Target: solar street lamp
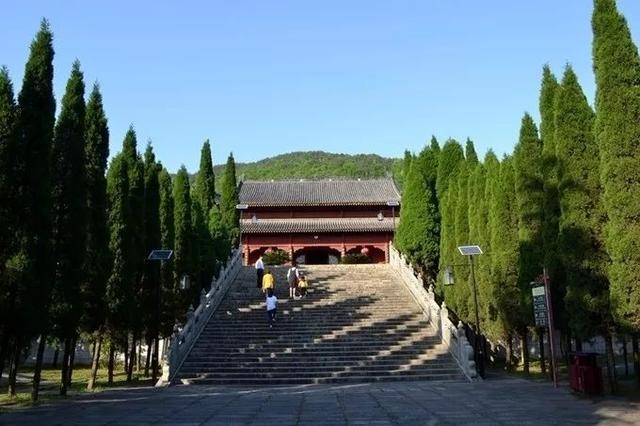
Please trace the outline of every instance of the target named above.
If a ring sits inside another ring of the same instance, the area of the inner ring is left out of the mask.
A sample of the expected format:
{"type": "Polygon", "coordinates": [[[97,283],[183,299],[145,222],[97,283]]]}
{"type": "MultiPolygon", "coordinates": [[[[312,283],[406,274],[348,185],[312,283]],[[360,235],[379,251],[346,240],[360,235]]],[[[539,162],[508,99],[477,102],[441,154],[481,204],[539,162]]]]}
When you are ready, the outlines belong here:
{"type": "MultiPolygon", "coordinates": [[[[161,298],[160,283],[157,283],[155,290],[155,298],[156,316],[154,320],[155,324],[154,327],[154,336],[153,334],[154,343],[152,361],[152,380],[155,384],[159,368],[159,336],[158,327],[160,322],[161,298]]],[[[165,260],[169,260],[173,256],[173,251],[168,249],[160,249],[156,250],[152,250],[146,260],[155,261],[161,261],[161,269],[165,260]]]]}
{"type": "MultiPolygon", "coordinates": [[[[478,245],[466,245],[464,246],[458,246],[457,248],[461,255],[469,257],[469,262],[473,291],[475,314],[475,331],[476,335],[474,341],[474,352],[476,355],[476,367],[479,375],[484,378],[484,356],[483,345],[479,344],[481,336],[477,291],[477,288],[475,279],[474,256],[484,254],[478,245]]],[[[465,265],[450,265],[445,268],[443,275],[443,281],[445,285],[450,285],[454,284],[454,280],[452,266],[467,266],[465,265]]]]}

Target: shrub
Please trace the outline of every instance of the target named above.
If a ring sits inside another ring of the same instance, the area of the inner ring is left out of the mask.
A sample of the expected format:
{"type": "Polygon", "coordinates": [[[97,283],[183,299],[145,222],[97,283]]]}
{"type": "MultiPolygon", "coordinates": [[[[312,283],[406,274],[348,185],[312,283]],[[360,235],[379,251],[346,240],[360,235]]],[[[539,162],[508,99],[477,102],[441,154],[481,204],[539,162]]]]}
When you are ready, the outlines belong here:
{"type": "Polygon", "coordinates": [[[340,264],[364,264],[373,263],[373,259],[366,255],[359,253],[353,253],[351,254],[345,254],[340,260],[340,264]]]}
{"type": "Polygon", "coordinates": [[[263,253],[263,262],[267,265],[281,265],[285,263],[290,261],[289,255],[286,251],[282,250],[274,250],[263,253]]]}

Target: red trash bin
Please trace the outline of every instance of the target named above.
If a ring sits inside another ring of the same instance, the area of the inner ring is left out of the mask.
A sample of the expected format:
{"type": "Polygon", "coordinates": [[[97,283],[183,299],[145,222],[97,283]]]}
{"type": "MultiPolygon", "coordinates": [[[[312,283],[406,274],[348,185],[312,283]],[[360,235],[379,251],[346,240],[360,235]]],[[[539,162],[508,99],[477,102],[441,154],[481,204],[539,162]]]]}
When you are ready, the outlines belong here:
{"type": "Polygon", "coordinates": [[[597,364],[597,353],[575,352],[570,354],[570,362],[569,375],[571,388],[575,391],[590,395],[599,395],[603,393],[602,371],[597,364]]]}

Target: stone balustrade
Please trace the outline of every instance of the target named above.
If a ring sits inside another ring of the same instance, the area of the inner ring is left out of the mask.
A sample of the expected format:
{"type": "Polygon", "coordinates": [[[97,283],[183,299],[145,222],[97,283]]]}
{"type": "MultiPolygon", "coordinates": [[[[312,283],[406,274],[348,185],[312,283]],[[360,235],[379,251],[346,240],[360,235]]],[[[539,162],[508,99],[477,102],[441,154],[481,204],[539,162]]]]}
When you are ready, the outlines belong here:
{"type": "Polygon", "coordinates": [[[412,266],[398,250],[390,246],[390,265],[400,277],[422,309],[425,315],[446,345],[467,378],[472,379],[477,377],[473,348],[466,337],[462,322],[455,324],[450,320],[448,310],[444,301],[440,307],[435,299],[433,285],[429,285],[426,289],[422,279],[414,270],[412,266]]]}
{"type": "Polygon", "coordinates": [[[206,294],[203,289],[200,296],[200,302],[197,308],[191,306],[187,312],[186,321],[182,328],[177,328],[169,342],[168,354],[163,358],[163,375],[155,386],[163,386],[171,383],[203,329],[227,293],[242,267],[242,248],[233,250],[225,265],[220,270],[217,278],[213,278],[210,290],[206,294]]]}

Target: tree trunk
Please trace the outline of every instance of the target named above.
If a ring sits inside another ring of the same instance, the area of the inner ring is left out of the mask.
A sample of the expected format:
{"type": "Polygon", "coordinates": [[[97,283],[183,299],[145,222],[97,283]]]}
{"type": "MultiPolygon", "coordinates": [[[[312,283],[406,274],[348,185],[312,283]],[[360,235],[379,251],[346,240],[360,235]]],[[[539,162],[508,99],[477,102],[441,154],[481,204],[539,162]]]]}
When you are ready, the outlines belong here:
{"type": "Polygon", "coordinates": [[[77,343],[78,336],[77,334],[73,336],[72,342],[69,362],[68,381],[68,383],[67,381],[69,388],[71,385],[75,362],[75,358],[77,343]]]}
{"type": "Polygon", "coordinates": [[[615,368],[615,363],[613,345],[611,333],[607,330],[604,337],[606,346],[607,370],[607,374],[610,387],[611,393],[615,394],[617,391],[616,375],[615,368]]]}
{"type": "Polygon", "coordinates": [[[61,372],[60,395],[65,397],[67,394],[67,388],[69,373],[69,366],[71,346],[71,339],[67,337],[64,340],[64,348],[63,355],[61,372]]]}
{"type": "Polygon", "coordinates": [[[157,378],[159,368],[158,364],[159,360],[159,339],[157,335],[154,339],[153,344],[152,370],[152,381],[154,385],[155,385],[157,378]]]}
{"type": "Polygon", "coordinates": [[[41,335],[38,347],[37,354],[36,362],[34,370],[32,390],[32,401],[37,401],[39,396],[39,390],[41,378],[41,374],[43,359],[44,352],[46,344],[46,335],[41,335]]]}
{"type": "Polygon", "coordinates": [[[633,359],[634,373],[636,380],[636,387],[640,390],[640,347],[639,342],[638,335],[634,334],[632,336],[632,355],[633,359]]]}
{"type": "Polygon", "coordinates": [[[9,340],[7,336],[4,336],[2,342],[0,346],[0,383],[1,383],[3,375],[5,363],[6,360],[7,362],[7,355],[9,352],[9,340]]]}
{"type": "Polygon", "coordinates": [[[545,329],[541,327],[537,328],[539,344],[539,354],[541,371],[542,375],[546,375],[545,353],[544,337],[544,333],[545,329]]]}
{"type": "Polygon", "coordinates": [[[137,352],[138,350],[137,357],[136,373],[139,374],[141,369],[142,357],[142,338],[137,346],[137,352]]]}
{"type": "Polygon", "coordinates": [[[513,339],[511,335],[507,338],[506,359],[506,370],[511,373],[513,366],[513,339]]]}
{"type": "Polygon", "coordinates": [[[93,390],[95,386],[99,364],[102,340],[102,334],[100,334],[94,343],[94,346],[92,360],[92,366],[89,381],[88,379],[87,390],[93,390]]]}
{"type": "Polygon", "coordinates": [[[576,337],[575,341],[576,343],[576,352],[581,352],[583,351],[583,347],[582,340],[576,337]]]}
{"type": "Polygon", "coordinates": [[[144,375],[145,377],[149,377],[149,372],[151,355],[152,347],[152,343],[150,340],[147,344],[146,362],[145,363],[144,375]]]}
{"type": "Polygon", "coordinates": [[[626,336],[623,335],[621,338],[622,347],[623,355],[623,359],[625,371],[625,377],[628,377],[629,373],[628,357],[627,346],[627,341],[626,336]]]}
{"type": "Polygon", "coordinates": [[[124,356],[124,370],[125,374],[126,374],[128,370],[129,360],[129,339],[127,335],[124,342],[124,352],[123,350],[124,356]]]}
{"type": "Polygon", "coordinates": [[[59,345],[56,344],[52,364],[52,368],[57,368],[58,361],[59,355],[59,345]]]}
{"type": "Polygon", "coordinates": [[[115,350],[114,343],[110,341],[109,348],[108,373],[108,385],[112,385],[113,383],[115,354],[115,350]]]}
{"type": "Polygon", "coordinates": [[[134,334],[131,346],[131,350],[129,358],[129,363],[127,371],[127,382],[131,382],[132,381],[133,369],[134,365],[136,362],[136,337],[134,334]]]}
{"type": "Polygon", "coordinates": [[[9,387],[8,391],[10,396],[15,397],[17,392],[16,388],[17,376],[17,372],[19,368],[20,362],[20,344],[16,342],[11,355],[9,377],[9,387]]]}
{"type": "Polygon", "coordinates": [[[524,374],[528,376],[530,373],[528,340],[528,331],[525,327],[521,332],[521,351],[523,366],[523,370],[524,374]]]}

